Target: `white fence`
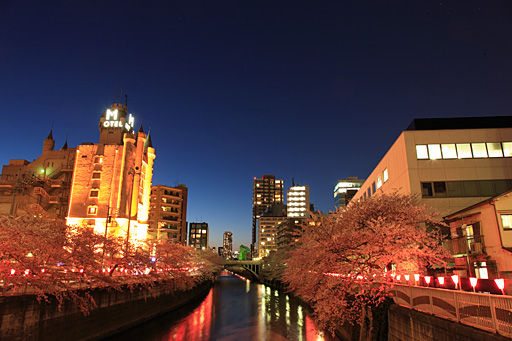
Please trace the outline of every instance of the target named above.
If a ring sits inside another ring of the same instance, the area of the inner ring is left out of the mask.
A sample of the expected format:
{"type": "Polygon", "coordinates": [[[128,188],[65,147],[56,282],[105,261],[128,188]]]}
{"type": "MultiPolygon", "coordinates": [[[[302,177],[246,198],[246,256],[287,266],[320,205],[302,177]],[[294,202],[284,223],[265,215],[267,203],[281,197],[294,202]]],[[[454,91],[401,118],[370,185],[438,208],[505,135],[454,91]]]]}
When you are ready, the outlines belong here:
{"type": "Polygon", "coordinates": [[[395,303],[403,306],[476,327],[482,329],[498,333],[505,336],[512,337],[512,296],[493,295],[425,287],[411,286],[400,284],[395,284],[390,291],[393,295],[395,303]]]}

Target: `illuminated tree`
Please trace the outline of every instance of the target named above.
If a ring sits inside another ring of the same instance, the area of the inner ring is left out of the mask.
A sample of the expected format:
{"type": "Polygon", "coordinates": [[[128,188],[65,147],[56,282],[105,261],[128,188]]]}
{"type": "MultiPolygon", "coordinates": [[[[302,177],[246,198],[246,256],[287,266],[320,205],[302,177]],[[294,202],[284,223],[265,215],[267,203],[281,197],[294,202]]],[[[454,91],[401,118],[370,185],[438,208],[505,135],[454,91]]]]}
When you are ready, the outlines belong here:
{"type": "Polygon", "coordinates": [[[131,290],[137,287],[150,288],[157,283],[168,286],[174,290],[183,290],[191,288],[204,279],[211,278],[217,269],[212,257],[198,256],[193,248],[169,243],[160,243],[156,245],[147,245],[143,243],[129,245],[130,252],[126,253],[126,239],[98,234],[86,227],[70,227],[61,222],[30,216],[8,217],[0,215],[0,277],[2,294],[33,293],[43,300],[47,300],[49,296],[55,296],[60,303],[65,299],[74,300],[84,313],[88,313],[96,304],[86,289],[103,288],[121,290],[125,287],[131,290]]]}
{"type": "Polygon", "coordinates": [[[301,238],[295,250],[291,251],[283,277],[289,284],[290,289],[312,305],[321,328],[327,327],[331,329],[346,322],[362,322],[364,315],[364,308],[378,305],[385,299],[387,290],[390,284],[386,271],[392,268],[401,273],[416,271],[433,264],[444,264],[445,253],[440,244],[438,229],[440,222],[423,206],[419,206],[415,197],[396,194],[384,194],[352,203],[346,208],[340,208],[328,215],[313,215],[309,224],[305,224],[301,238]]]}

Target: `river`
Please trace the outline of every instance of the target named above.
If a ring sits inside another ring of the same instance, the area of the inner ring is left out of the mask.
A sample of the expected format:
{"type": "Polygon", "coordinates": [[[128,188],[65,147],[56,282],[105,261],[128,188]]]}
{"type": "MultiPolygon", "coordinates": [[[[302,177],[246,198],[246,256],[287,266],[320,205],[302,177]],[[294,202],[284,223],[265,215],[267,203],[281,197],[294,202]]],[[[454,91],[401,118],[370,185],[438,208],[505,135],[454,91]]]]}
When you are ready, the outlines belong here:
{"type": "Polygon", "coordinates": [[[283,340],[339,340],[328,333],[318,332],[308,310],[295,298],[259,283],[252,282],[225,272],[216,281],[214,286],[203,300],[167,314],[128,330],[109,338],[109,340],[183,340],[190,341],[223,340],[259,341],[264,340],[278,341],[283,340]]]}

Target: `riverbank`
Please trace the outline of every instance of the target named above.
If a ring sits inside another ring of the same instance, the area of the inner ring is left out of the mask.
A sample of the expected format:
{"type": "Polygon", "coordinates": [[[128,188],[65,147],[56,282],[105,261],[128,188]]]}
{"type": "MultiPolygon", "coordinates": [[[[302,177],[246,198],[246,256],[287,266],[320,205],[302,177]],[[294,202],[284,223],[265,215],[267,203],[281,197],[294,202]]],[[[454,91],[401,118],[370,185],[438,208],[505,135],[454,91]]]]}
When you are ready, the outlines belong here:
{"type": "Polygon", "coordinates": [[[167,286],[157,285],[151,288],[124,289],[120,291],[101,289],[95,289],[88,292],[82,291],[81,295],[90,294],[93,298],[97,305],[88,315],[84,315],[77,304],[71,301],[64,301],[59,311],[59,301],[51,297],[48,302],[38,302],[36,295],[5,296],[0,298],[0,339],[5,340],[91,340],[100,339],[119,332],[173,310],[196,300],[204,298],[213,285],[213,281],[206,281],[189,290],[172,292],[167,286]]]}

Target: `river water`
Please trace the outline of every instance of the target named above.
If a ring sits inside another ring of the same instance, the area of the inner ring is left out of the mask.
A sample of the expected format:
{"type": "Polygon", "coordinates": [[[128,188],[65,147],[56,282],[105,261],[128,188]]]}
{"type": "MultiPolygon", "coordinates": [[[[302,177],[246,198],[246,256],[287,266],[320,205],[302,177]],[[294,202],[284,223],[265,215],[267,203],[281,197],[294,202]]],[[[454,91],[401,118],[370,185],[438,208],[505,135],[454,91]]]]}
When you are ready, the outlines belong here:
{"type": "Polygon", "coordinates": [[[264,285],[243,279],[225,272],[217,279],[214,286],[203,300],[167,314],[112,337],[108,340],[183,340],[190,341],[223,340],[227,341],[234,340],[248,341],[253,340],[269,340],[273,341],[288,340],[339,340],[328,333],[318,332],[308,310],[295,298],[264,285]]]}

